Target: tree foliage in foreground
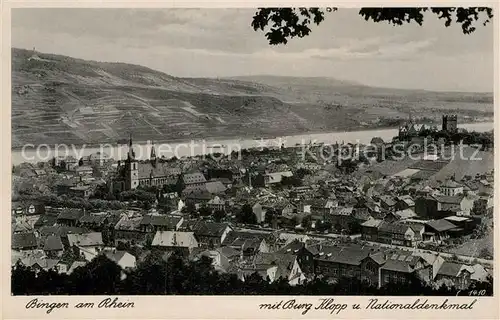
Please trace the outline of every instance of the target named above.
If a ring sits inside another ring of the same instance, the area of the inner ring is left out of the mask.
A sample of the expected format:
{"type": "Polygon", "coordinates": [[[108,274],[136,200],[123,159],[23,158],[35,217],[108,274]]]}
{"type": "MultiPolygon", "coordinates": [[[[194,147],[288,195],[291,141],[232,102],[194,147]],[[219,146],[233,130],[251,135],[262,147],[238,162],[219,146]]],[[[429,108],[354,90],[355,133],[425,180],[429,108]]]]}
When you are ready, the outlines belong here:
{"type": "MultiPolygon", "coordinates": [[[[450,26],[453,23],[460,25],[464,34],[469,34],[475,32],[477,24],[485,25],[491,21],[493,17],[492,8],[482,7],[457,8],[453,7],[441,7],[437,8],[417,7],[412,8],[360,8],[359,15],[367,21],[380,22],[385,22],[397,26],[410,23],[416,23],[421,26],[424,22],[424,14],[427,12],[434,14],[439,20],[443,20],[446,27],[450,26]]],[[[324,21],[326,14],[336,11],[338,8],[259,8],[255,14],[251,25],[255,31],[266,31],[265,36],[271,45],[285,44],[292,38],[302,38],[310,34],[312,24],[318,25],[324,21]]]]}
{"type": "MultiPolygon", "coordinates": [[[[302,285],[290,286],[287,281],[282,279],[270,283],[257,274],[247,277],[245,282],[239,280],[235,274],[220,274],[213,267],[210,259],[205,257],[197,261],[188,261],[175,254],[165,261],[163,253],[157,252],[150,255],[133,270],[124,272],[128,275],[124,279],[121,268],[104,256],[99,256],[85,266],[77,268],[69,275],[59,274],[55,271],[35,271],[18,263],[12,270],[12,294],[17,295],[45,295],[49,294],[94,295],[124,294],[129,295],[157,295],[166,294],[189,295],[350,295],[455,295],[458,290],[442,286],[437,290],[420,282],[417,278],[404,284],[391,284],[379,289],[362,282],[356,278],[341,278],[333,284],[321,279],[316,279],[302,285]]],[[[485,290],[485,295],[492,295],[492,282],[490,278],[490,282],[474,285],[471,290],[485,290]]],[[[467,295],[469,291],[465,290],[460,293],[467,295]]]]}

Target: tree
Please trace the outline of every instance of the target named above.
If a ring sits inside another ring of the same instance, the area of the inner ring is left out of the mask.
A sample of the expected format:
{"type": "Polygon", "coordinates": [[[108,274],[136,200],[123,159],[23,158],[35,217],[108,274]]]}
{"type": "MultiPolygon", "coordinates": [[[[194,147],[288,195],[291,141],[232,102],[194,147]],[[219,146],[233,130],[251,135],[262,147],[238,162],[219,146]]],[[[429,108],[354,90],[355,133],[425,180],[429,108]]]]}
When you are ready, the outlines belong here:
{"type": "Polygon", "coordinates": [[[210,216],[212,214],[212,210],[209,208],[205,206],[201,206],[203,207],[200,207],[198,211],[199,211],[200,216],[210,216]]]}
{"type": "Polygon", "coordinates": [[[213,213],[213,217],[216,222],[220,222],[223,221],[226,216],[226,213],[222,210],[217,210],[213,213]]]}
{"type": "Polygon", "coordinates": [[[310,230],[312,226],[312,217],[309,215],[308,215],[304,217],[301,222],[302,227],[306,230],[310,230]]]}
{"type": "Polygon", "coordinates": [[[479,199],[474,201],[473,207],[471,211],[472,214],[475,215],[484,216],[487,212],[487,203],[486,201],[482,199],[479,199]]]}
{"type": "Polygon", "coordinates": [[[164,214],[168,214],[171,211],[176,208],[175,205],[174,206],[171,200],[167,198],[161,198],[159,202],[158,203],[158,207],[157,205],[158,210],[164,214]]]}
{"type": "Polygon", "coordinates": [[[281,181],[281,185],[284,186],[289,186],[298,187],[302,185],[302,182],[300,178],[295,176],[289,176],[291,177],[283,176],[281,181]]]}
{"type": "Polygon", "coordinates": [[[330,222],[324,221],[318,221],[315,226],[317,231],[320,232],[324,232],[332,228],[332,226],[330,222]]]}
{"type": "Polygon", "coordinates": [[[70,275],[69,280],[70,287],[74,290],[73,294],[99,294],[103,295],[116,293],[120,284],[121,268],[114,262],[110,260],[104,255],[99,255],[83,267],[76,268],[74,272],[70,275]]]}
{"type": "Polygon", "coordinates": [[[91,166],[93,170],[93,176],[97,178],[102,178],[103,175],[100,167],[98,164],[95,164],[91,166]]]}
{"type": "Polygon", "coordinates": [[[135,189],[135,190],[124,191],[120,193],[120,199],[123,201],[138,201],[150,203],[150,204],[155,202],[157,198],[155,193],[154,193],[139,189],[135,189]]]}
{"type": "Polygon", "coordinates": [[[327,186],[321,186],[319,190],[320,195],[324,198],[328,198],[332,195],[331,194],[330,190],[328,190],[327,186]]]}
{"type": "MultiPolygon", "coordinates": [[[[40,270],[36,271],[19,263],[12,267],[11,279],[12,283],[12,293],[16,295],[47,295],[51,294],[62,295],[74,294],[111,295],[125,294],[130,295],[156,295],[163,294],[200,295],[212,295],[216,294],[237,295],[247,294],[258,295],[385,295],[436,295],[447,296],[456,294],[457,290],[443,286],[437,289],[424,283],[415,275],[406,278],[404,283],[390,283],[378,288],[363,282],[358,278],[341,277],[332,283],[325,278],[319,277],[309,282],[295,286],[290,286],[285,278],[269,283],[261,275],[254,273],[246,277],[244,282],[240,281],[235,274],[218,274],[212,265],[212,260],[206,257],[193,261],[187,261],[181,256],[175,253],[165,259],[163,252],[156,252],[152,251],[134,270],[128,271],[126,279],[120,279],[121,270],[119,266],[101,255],[85,266],[77,268],[71,275],[59,274],[52,270],[40,270]]],[[[462,290],[464,295],[473,290],[479,291],[484,290],[486,296],[491,296],[493,292],[493,280],[491,276],[485,282],[475,283],[467,290],[462,290]]]]}
{"type": "Polygon", "coordinates": [[[184,213],[188,213],[186,214],[192,215],[196,213],[196,209],[195,205],[191,202],[186,202],[186,205],[182,208],[181,212],[184,213]]]}
{"type": "Polygon", "coordinates": [[[270,209],[266,211],[265,218],[265,222],[270,224],[275,220],[276,220],[279,215],[277,211],[273,208],[270,208],[270,209]]]}
{"type": "Polygon", "coordinates": [[[182,191],[185,189],[184,178],[183,180],[183,175],[179,175],[175,186],[175,190],[180,197],[182,195],[182,191]]]}
{"type": "MultiPolygon", "coordinates": [[[[385,22],[397,26],[414,22],[421,26],[424,21],[424,13],[429,12],[437,16],[437,18],[444,21],[444,25],[447,27],[454,23],[461,25],[463,34],[468,34],[473,33],[476,29],[476,22],[484,26],[492,20],[493,16],[492,8],[481,7],[457,8],[448,7],[432,8],[418,7],[409,8],[360,8],[359,15],[367,21],[371,20],[374,22],[385,22]]],[[[337,8],[328,8],[324,9],[316,8],[259,8],[253,18],[251,25],[255,31],[266,31],[265,36],[271,45],[287,44],[288,41],[293,38],[303,38],[311,33],[310,25],[314,24],[319,25],[325,18],[326,13],[336,12],[337,8]]]]}
{"type": "Polygon", "coordinates": [[[295,176],[299,178],[299,179],[303,179],[306,175],[308,175],[312,174],[311,170],[310,170],[303,168],[299,168],[295,173],[294,177],[295,176]]]}

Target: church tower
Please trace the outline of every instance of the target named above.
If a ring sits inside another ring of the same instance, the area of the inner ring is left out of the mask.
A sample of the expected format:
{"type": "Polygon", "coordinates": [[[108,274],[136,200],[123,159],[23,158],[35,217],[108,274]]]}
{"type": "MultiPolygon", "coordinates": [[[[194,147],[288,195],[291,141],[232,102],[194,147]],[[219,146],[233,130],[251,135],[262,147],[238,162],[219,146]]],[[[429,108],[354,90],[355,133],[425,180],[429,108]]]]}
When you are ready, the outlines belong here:
{"type": "Polygon", "coordinates": [[[151,152],[150,155],[150,159],[151,163],[155,168],[156,166],[157,159],[155,149],[154,142],[152,142],[151,152]]]}
{"type": "Polygon", "coordinates": [[[129,148],[126,161],[125,162],[125,170],[126,174],[125,179],[125,186],[126,190],[131,190],[137,188],[139,184],[138,169],[138,162],[135,158],[135,153],[133,149],[132,142],[132,135],[130,135],[129,148]]]}

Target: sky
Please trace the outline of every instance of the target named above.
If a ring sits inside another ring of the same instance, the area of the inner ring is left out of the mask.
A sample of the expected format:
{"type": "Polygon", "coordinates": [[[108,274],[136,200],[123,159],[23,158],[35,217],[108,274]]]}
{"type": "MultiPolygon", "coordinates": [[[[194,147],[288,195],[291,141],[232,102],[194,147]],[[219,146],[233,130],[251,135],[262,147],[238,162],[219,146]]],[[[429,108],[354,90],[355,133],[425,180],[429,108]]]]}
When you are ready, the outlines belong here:
{"type": "Polygon", "coordinates": [[[425,15],[423,27],[414,23],[397,27],[389,24],[366,21],[358,14],[358,10],[345,8],[328,14],[319,26],[313,26],[311,34],[307,37],[292,39],[287,45],[273,46],[269,45],[263,32],[255,32],[250,24],[256,9],[247,8],[231,9],[120,9],[49,8],[44,9],[23,8],[12,10],[11,42],[13,47],[31,49],[35,47],[38,52],[60,54],[89,60],[132,63],[142,65],[180,77],[219,77],[253,75],[328,77],[356,82],[370,86],[441,91],[468,91],[493,92],[494,67],[493,24],[480,25],[472,35],[464,35],[458,25],[447,27],[433,15],[425,15]]]}

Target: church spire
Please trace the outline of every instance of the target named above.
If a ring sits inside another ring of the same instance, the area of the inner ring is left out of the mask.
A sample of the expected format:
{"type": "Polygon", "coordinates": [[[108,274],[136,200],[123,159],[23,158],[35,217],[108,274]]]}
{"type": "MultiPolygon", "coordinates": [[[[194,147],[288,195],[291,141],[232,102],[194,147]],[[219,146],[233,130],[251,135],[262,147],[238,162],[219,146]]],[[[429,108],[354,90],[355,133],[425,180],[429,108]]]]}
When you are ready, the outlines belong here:
{"type": "Polygon", "coordinates": [[[157,160],[155,149],[154,143],[152,140],[152,144],[150,156],[150,160],[154,166],[156,163],[156,158],[157,160]]]}
{"type": "Polygon", "coordinates": [[[156,158],[155,148],[154,146],[154,142],[152,141],[151,153],[150,157],[151,159],[156,158]]]}

